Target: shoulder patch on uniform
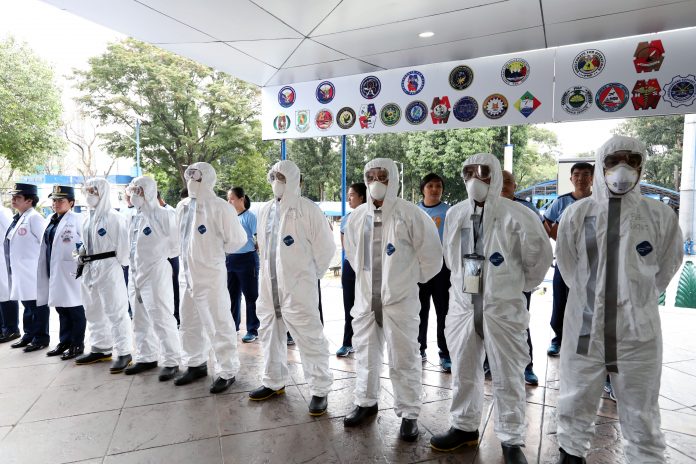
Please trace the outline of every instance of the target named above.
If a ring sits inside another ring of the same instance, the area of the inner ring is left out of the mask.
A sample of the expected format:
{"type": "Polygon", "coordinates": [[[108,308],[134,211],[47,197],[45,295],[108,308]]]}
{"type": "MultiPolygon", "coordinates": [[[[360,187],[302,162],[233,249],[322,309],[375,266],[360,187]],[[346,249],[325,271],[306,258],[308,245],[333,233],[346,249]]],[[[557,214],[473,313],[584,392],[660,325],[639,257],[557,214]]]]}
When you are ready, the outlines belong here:
{"type": "Polygon", "coordinates": [[[645,256],[649,254],[653,251],[653,247],[648,241],[644,241],[640,243],[636,246],[637,253],[638,252],[641,256],[645,256]]]}
{"type": "Polygon", "coordinates": [[[151,228],[149,227],[145,227],[143,230],[143,232],[146,236],[151,234],[152,232],[151,228]]]}
{"type": "Polygon", "coordinates": [[[495,252],[489,259],[489,260],[493,265],[498,266],[504,262],[504,258],[499,252],[495,252]]]}
{"type": "Polygon", "coordinates": [[[196,229],[198,230],[200,234],[204,234],[207,230],[208,229],[204,226],[206,225],[201,225],[196,229]]]}
{"type": "Polygon", "coordinates": [[[391,256],[396,250],[392,243],[388,243],[386,247],[386,252],[388,256],[391,256]]]}
{"type": "Polygon", "coordinates": [[[102,228],[100,228],[97,232],[99,236],[103,236],[106,235],[107,232],[106,229],[102,228]]]}
{"type": "Polygon", "coordinates": [[[292,236],[289,235],[283,238],[283,240],[286,246],[291,246],[294,242],[294,240],[292,236]]]}

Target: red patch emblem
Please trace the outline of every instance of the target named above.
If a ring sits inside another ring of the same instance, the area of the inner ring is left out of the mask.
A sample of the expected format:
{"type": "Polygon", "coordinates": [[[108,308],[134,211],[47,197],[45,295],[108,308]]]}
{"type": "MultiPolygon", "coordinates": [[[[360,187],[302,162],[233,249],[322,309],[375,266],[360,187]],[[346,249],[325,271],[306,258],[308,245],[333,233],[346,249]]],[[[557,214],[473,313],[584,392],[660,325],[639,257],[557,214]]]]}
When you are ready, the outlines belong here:
{"type": "Polygon", "coordinates": [[[645,41],[639,43],[634,54],[634,66],[637,73],[646,72],[659,71],[664,59],[664,55],[665,51],[661,40],[654,40],[649,42],[645,41]]]}
{"type": "Polygon", "coordinates": [[[660,99],[660,85],[657,79],[651,79],[647,80],[638,80],[633,88],[631,100],[635,110],[640,110],[655,109],[660,99]]]}

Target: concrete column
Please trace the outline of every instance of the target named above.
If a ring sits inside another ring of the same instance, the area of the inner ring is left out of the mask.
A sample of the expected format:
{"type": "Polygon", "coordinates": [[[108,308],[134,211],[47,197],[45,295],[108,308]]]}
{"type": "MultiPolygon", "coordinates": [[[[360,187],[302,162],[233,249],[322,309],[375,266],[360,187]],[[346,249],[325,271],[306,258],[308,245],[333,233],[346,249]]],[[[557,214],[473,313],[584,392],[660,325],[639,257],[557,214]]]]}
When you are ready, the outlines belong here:
{"type": "Polygon", "coordinates": [[[696,206],[696,140],[696,114],[686,114],[684,122],[683,155],[682,160],[682,170],[680,190],[680,199],[679,222],[685,240],[696,240],[696,226],[695,222],[696,218],[695,210],[696,206]]]}

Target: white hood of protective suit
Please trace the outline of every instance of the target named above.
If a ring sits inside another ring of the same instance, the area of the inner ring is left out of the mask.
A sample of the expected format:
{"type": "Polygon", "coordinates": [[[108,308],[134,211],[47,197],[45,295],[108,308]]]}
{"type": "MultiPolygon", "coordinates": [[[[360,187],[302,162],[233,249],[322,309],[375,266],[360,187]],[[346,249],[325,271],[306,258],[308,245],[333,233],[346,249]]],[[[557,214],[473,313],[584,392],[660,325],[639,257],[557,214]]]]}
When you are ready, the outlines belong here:
{"type": "MultiPolygon", "coordinates": [[[[203,200],[211,197],[216,196],[214,189],[217,179],[216,171],[210,163],[202,162],[198,162],[189,166],[189,169],[196,169],[200,171],[202,176],[200,184],[201,184],[199,191],[195,194],[195,198],[199,200],[203,200]]],[[[191,195],[191,190],[189,187],[189,196],[193,198],[191,195]]]]}
{"type": "Polygon", "coordinates": [[[293,161],[287,160],[282,160],[273,165],[268,174],[268,180],[271,184],[270,177],[271,172],[278,172],[284,175],[286,179],[285,189],[282,197],[281,206],[284,209],[295,203],[300,196],[300,171],[298,166],[293,161]]]}
{"type": "Polygon", "coordinates": [[[142,188],[143,192],[144,204],[139,210],[143,212],[151,211],[156,207],[160,206],[157,197],[157,185],[154,179],[148,176],[140,176],[131,181],[132,185],[142,188]]]}
{"type": "Polygon", "coordinates": [[[627,151],[640,154],[643,158],[643,165],[646,160],[646,152],[645,145],[637,139],[630,137],[618,135],[612,135],[596,152],[596,160],[594,174],[592,195],[599,203],[609,198],[619,197],[625,199],[629,199],[633,202],[637,201],[641,195],[639,186],[641,173],[637,182],[633,189],[625,194],[619,195],[612,193],[606,184],[604,172],[604,161],[607,156],[619,151],[627,151]]]}
{"type": "MultiPolygon", "coordinates": [[[[469,157],[463,164],[462,169],[462,174],[465,167],[471,165],[485,165],[489,167],[491,172],[491,179],[488,192],[484,204],[485,214],[490,217],[495,214],[496,207],[500,200],[500,195],[503,183],[502,172],[499,160],[494,155],[486,153],[479,153],[469,157]]],[[[470,196],[468,200],[474,210],[474,200],[470,196]]]]}
{"type": "Polygon", "coordinates": [[[101,220],[105,217],[107,212],[111,211],[112,208],[110,200],[110,194],[111,184],[106,179],[99,177],[87,179],[84,185],[85,188],[90,187],[96,187],[99,194],[99,202],[94,209],[89,208],[90,214],[96,220],[101,220]]]}
{"type": "Polygon", "coordinates": [[[396,199],[400,185],[400,181],[398,169],[395,162],[393,160],[386,158],[376,158],[366,164],[363,172],[365,185],[368,185],[367,192],[366,191],[368,208],[371,211],[375,209],[374,203],[375,199],[371,197],[369,186],[366,176],[368,171],[375,168],[387,169],[389,176],[387,190],[381,208],[386,216],[392,208],[396,199]]]}

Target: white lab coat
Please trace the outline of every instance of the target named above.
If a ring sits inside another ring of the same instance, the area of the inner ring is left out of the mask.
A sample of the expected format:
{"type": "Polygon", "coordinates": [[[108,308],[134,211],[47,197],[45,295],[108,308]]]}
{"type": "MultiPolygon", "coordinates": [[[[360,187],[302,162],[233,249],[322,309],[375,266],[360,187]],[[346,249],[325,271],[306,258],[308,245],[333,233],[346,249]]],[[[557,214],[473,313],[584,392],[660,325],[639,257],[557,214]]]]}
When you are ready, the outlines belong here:
{"type": "Polygon", "coordinates": [[[11,292],[10,300],[23,301],[37,300],[36,273],[39,256],[39,251],[43,233],[47,223],[43,217],[34,209],[30,208],[22,214],[17,223],[7,236],[10,241],[11,292]]]}
{"type": "MultiPolygon", "coordinates": [[[[0,263],[0,302],[10,301],[10,292],[6,262],[3,254],[2,263],[0,263]]],[[[4,238],[8,228],[12,221],[12,216],[11,212],[8,208],[0,206],[0,236],[4,241],[4,238]]]]}
{"type": "Polygon", "coordinates": [[[286,178],[286,186],[281,201],[275,199],[263,205],[258,218],[257,234],[260,253],[260,288],[257,310],[261,325],[259,331],[264,353],[263,386],[276,390],[287,384],[288,380],[286,331],[290,332],[297,344],[302,362],[303,371],[309,385],[311,395],[323,397],[328,394],[333,380],[329,365],[329,348],[319,316],[317,281],[325,274],[335,251],[335,245],[330,228],[322,212],[316,204],[300,196],[299,188],[300,174],[299,168],[292,161],[280,161],[271,168],[271,172],[281,172],[286,178]],[[277,317],[270,277],[272,232],[274,217],[277,222],[275,258],[277,273],[277,287],[281,317],[277,317]]]}
{"type": "Polygon", "coordinates": [[[592,196],[572,204],[564,213],[558,230],[557,261],[570,292],[565,313],[563,337],[564,343],[561,351],[559,403],[557,412],[559,445],[571,455],[585,456],[589,449],[594,429],[595,415],[607,370],[605,363],[605,308],[607,304],[606,282],[608,277],[617,283],[616,305],[617,363],[618,373],[610,373],[611,382],[618,401],[618,409],[627,463],[635,464],[664,462],[665,441],[660,428],[660,412],[658,404],[662,362],[662,334],[657,300],[683,262],[682,237],[677,215],[666,204],[640,195],[639,185],[621,197],[611,194],[606,185],[602,166],[606,155],[625,150],[646,154],[643,144],[631,137],[613,136],[597,152],[592,196]],[[618,251],[618,272],[613,276],[607,274],[608,209],[611,198],[620,198],[619,238],[618,251]],[[587,353],[582,348],[583,338],[589,343],[587,353]]]}
{"type": "Polygon", "coordinates": [[[176,212],[181,248],[180,258],[181,266],[179,275],[180,287],[180,333],[182,345],[182,364],[191,368],[207,362],[212,344],[215,361],[214,374],[224,379],[234,378],[240,367],[237,349],[236,331],[230,308],[230,300],[226,285],[225,253],[235,252],[246,243],[246,233],[238,220],[236,212],[230,204],[215,195],[216,172],[209,163],[200,162],[192,164],[190,168],[201,170],[202,175],[201,184],[198,193],[189,187],[189,197],[178,203],[176,212]]]}
{"type": "Polygon", "coordinates": [[[50,274],[50,280],[47,272],[46,253],[46,244],[42,235],[37,272],[37,305],[48,305],[52,307],[73,307],[82,305],[82,298],[80,286],[80,279],[75,278],[77,264],[72,254],[76,249],[76,243],[82,242],[83,216],[69,210],[59,222],[55,232],[51,251],[50,274]]]}
{"type": "Polygon", "coordinates": [[[379,396],[381,368],[385,341],[389,358],[389,370],[395,396],[395,411],[398,417],[417,419],[421,407],[422,385],[422,367],[418,339],[420,305],[417,282],[427,282],[442,269],[442,248],[438,233],[429,216],[416,205],[397,197],[399,177],[395,163],[389,159],[378,158],[367,163],[364,172],[377,167],[385,168],[390,173],[387,191],[382,208],[382,264],[381,295],[383,319],[383,327],[378,326],[371,306],[372,292],[372,257],[374,204],[368,189],[368,201],[352,212],[344,228],[344,244],[346,257],[356,271],[355,302],[352,312],[357,376],[353,402],[358,406],[365,407],[376,405],[379,396]]]}

